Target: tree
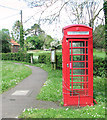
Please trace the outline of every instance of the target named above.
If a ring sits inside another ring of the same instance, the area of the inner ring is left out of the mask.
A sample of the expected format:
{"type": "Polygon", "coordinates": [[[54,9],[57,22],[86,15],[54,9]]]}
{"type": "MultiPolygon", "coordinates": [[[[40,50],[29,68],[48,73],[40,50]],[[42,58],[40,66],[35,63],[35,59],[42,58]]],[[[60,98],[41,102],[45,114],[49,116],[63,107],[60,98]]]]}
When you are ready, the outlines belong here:
{"type": "Polygon", "coordinates": [[[102,4],[103,0],[80,0],[82,1],[74,0],[23,0],[27,2],[30,7],[36,7],[41,11],[39,21],[38,23],[43,22],[41,23],[46,22],[48,21],[49,23],[56,22],[62,22],[63,19],[64,19],[63,15],[64,16],[66,17],[65,21],[63,21],[64,22],[68,22],[70,20],[71,22],[69,23],[78,24],[86,24],[90,26],[90,27],[94,27],[96,21],[97,22],[103,22],[103,17],[100,18],[100,14],[103,9],[103,7],[101,7],[101,2],[102,4]]]}
{"type": "Polygon", "coordinates": [[[33,24],[35,25],[31,26],[31,28],[26,30],[26,34],[25,34],[27,39],[25,41],[25,45],[30,48],[35,49],[39,49],[43,48],[43,49],[51,47],[50,46],[51,41],[52,43],[53,38],[50,36],[45,34],[45,32],[39,27],[41,26],[37,24],[33,24]],[[35,42],[37,42],[38,46],[35,45],[35,42]],[[42,43],[39,43],[40,42],[42,43]]]}
{"type": "Polygon", "coordinates": [[[24,40],[23,29],[23,25],[20,25],[20,47],[23,51],[24,49],[24,40]]]}
{"type": "Polygon", "coordinates": [[[96,48],[105,48],[105,31],[104,33],[105,26],[103,25],[98,25],[93,32],[93,47],[96,48]]]}
{"type": "Polygon", "coordinates": [[[33,37],[30,36],[28,37],[27,38],[28,48],[33,49],[41,49],[41,48],[43,45],[43,40],[36,36],[31,36],[33,37]]]}
{"type": "Polygon", "coordinates": [[[34,36],[39,36],[41,34],[46,33],[39,27],[41,26],[37,24],[33,24],[35,25],[31,26],[31,28],[26,30],[25,33],[26,37],[27,36],[31,35],[30,36],[36,35],[34,36]]]}
{"type": "Polygon", "coordinates": [[[24,33],[25,35],[22,23],[18,20],[17,20],[13,26],[11,34],[12,35],[12,39],[18,42],[19,44],[20,42],[20,47],[23,51],[24,49],[24,33]]]}
{"type": "Polygon", "coordinates": [[[7,29],[3,29],[1,30],[0,31],[0,48],[3,50],[0,50],[1,51],[3,52],[1,53],[6,53],[11,51],[9,41],[10,43],[10,39],[9,30],[7,29]]]}
{"type": "Polygon", "coordinates": [[[54,39],[49,35],[46,35],[44,39],[44,44],[45,48],[49,49],[50,46],[51,48],[51,43],[54,39]]]}
{"type": "Polygon", "coordinates": [[[20,30],[21,22],[18,20],[14,23],[11,34],[12,35],[12,39],[18,42],[20,41],[20,30]]]}
{"type": "Polygon", "coordinates": [[[46,33],[39,27],[41,26],[37,24],[33,24],[35,25],[31,26],[31,31],[34,30],[34,34],[37,36],[38,36],[43,33],[46,33]]]}

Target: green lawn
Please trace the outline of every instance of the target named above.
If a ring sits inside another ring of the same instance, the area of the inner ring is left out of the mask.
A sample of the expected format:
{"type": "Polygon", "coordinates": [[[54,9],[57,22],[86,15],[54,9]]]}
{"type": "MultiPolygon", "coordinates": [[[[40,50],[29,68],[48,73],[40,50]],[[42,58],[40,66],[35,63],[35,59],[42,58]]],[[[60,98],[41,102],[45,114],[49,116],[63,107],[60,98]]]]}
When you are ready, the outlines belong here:
{"type": "Polygon", "coordinates": [[[100,105],[90,106],[92,107],[88,106],[87,106],[83,108],[73,109],[69,108],[57,109],[50,108],[52,109],[39,109],[35,108],[33,109],[29,108],[31,109],[26,109],[24,110],[22,116],[21,114],[20,118],[29,118],[29,119],[30,120],[30,118],[101,118],[105,118],[105,105],[103,104],[98,104],[100,105]]]}
{"type": "MultiPolygon", "coordinates": [[[[50,53],[51,55],[51,51],[38,50],[31,50],[26,53],[33,53],[34,56],[37,56],[44,53],[50,53]]],[[[57,52],[62,52],[62,50],[57,50],[57,52]]]]}
{"type": "MultiPolygon", "coordinates": [[[[77,109],[69,108],[64,107],[63,109],[36,109],[38,108],[30,109],[25,109],[23,113],[20,116],[20,118],[53,118],[104,118],[105,116],[105,86],[104,88],[105,82],[105,78],[98,77],[94,77],[94,97],[95,99],[98,103],[98,105],[94,104],[96,105],[90,107],[88,106],[81,108],[77,109]]],[[[61,70],[57,70],[55,71],[51,69],[52,68],[48,66],[43,64],[37,64],[39,65],[35,65],[42,68],[48,72],[48,78],[46,82],[44,84],[40,92],[37,97],[37,99],[41,100],[52,101],[58,101],[59,103],[59,105],[61,105],[63,104],[62,99],[62,72],[61,70]]]]}
{"type": "Polygon", "coordinates": [[[46,71],[48,72],[48,79],[47,80],[44,84],[42,88],[40,93],[38,94],[37,99],[45,100],[50,101],[57,101],[61,102],[62,100],[62,70],[52,70],[51,67],[49,67],[44,64],[40,64],[36,65],[36,66],[40,67],[46,71]]]}
{"type": "Polygon", "coordinates": [[[17,85],[20,81],[29,76],[32,72],[30,68],[26,66],[22,65],[13,64],[13,62],[7,61],[2,61],[2,67],[0,71],[2,71],[2,79],[0,83],[1,83],[0,86],[0,88],[2,88],[0,92],[1,93],[8,90],[8,89],[13,87],[17,85]]]}
{"type": "Polygon", "coordinates": [[[93,49],[93,55],[95,55],[102,58],[105,58],[106,54],[105,52],[97,49],[93,49]]]}
{"type": "Polygon", "coordinates": [[[44,53],[51,53],[51,51],[38,50],[31,50],[26,53],[33,53],[34,56],[37,56],[44,53]]]}

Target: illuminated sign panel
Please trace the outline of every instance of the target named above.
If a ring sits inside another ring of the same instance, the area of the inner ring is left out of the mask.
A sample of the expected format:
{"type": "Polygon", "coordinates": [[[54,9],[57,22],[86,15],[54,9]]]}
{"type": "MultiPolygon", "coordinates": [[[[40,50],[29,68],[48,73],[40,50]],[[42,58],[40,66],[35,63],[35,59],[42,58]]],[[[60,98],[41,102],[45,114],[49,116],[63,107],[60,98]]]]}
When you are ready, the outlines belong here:
{"type": "Polygon", "coordinates": [[[89,35],[89,31],[68,31],[67,34],[70,35],[89,35]]]}

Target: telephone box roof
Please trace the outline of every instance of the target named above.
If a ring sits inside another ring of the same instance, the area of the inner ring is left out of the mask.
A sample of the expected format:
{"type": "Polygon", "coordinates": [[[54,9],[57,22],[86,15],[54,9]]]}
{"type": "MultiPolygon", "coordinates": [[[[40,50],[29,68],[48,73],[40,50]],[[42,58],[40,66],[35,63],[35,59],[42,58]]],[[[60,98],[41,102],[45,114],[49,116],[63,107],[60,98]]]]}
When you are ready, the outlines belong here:
{"type": "Polygon", "coordinates": [[[63,30],[73,27],[85,27],[91,29],[93,28],[91,27],[89,27],[85,25],[81,24],[72,24],[74,25],[69,25],[63,28],[63,30]]]}

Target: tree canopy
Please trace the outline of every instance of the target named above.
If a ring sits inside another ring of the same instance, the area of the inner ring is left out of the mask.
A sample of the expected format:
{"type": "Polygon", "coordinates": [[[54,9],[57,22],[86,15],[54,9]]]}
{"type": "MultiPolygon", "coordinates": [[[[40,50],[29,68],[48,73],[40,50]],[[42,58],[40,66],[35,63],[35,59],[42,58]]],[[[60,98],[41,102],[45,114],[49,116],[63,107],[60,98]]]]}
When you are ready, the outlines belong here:
{"type": "Polygon", "coordinates": [[[32,28],[27,29],[25,32],[26,37],[25,44],[27,48],[32,49],[42,49],[49,48],[50,47],[50,43],[54,40],[53,39],[50,35],[46,35],[44,31],[42,30],[38,24],[34,24],[34,25],[30,27],[32,28]]]}
{"type": "Polygon", "coordinates": [[[40,39],[40,37],[34,36],[31,37],[30,35],[27,39],[28,44],[28,48],[33,49],[41,49],[41,48],[43,45],[43,40],[40,39]]]}
{"type": "Polygon", "coordinates": [[[31,28],[30,28],[25,31],[25,35],[27,36],[31,36],[29,35],[34,36],[32,35],[38,36],[43,33],[46,33],[39,27],[41,26],[37,24],[33,24],[35,25],[31,26],[31,28]]]}
{"type": "Polygon", "coordinates": [[[11,51],[9,41],[10,43],[10,37],[9,30],[7,29],[4,29],[0,30],[0,44],[1,42],[0,46],[0,50],[1,48],[0,52],[5,53],[10,52],[11,51]]]}
{"type": "Polygon", "coordinates": [[[11,35],[12,33],[12,39],[18,42],[20,41],[20,29],[21,23],[18,19],[14,24],[12,28],[12,30],[11,35]]]}
{"type": "Polygon", "coordinates": [[[100,25],[97,26],[93,32],[93,47],[96,48],[105,48],[105,26],[100,24],[100,25]]]}

